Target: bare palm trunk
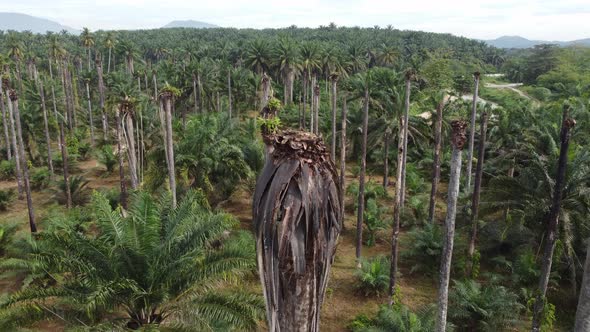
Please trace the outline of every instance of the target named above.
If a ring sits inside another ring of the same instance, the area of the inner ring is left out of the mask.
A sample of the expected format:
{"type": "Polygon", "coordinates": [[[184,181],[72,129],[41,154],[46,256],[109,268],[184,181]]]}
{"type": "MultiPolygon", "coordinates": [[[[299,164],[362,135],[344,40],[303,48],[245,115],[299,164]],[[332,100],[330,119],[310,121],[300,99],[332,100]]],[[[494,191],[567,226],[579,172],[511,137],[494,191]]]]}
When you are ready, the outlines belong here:
{"type": "Polygon", "coordinates": [[[369,92],[368,85],[365,86],[364,97],[363,122],[362,133],[361,166],[359,180],[358,206],[357,217],[356,242],[356,251],[357,267],[360,267],[361,262],[362,236],[363,223],[364,219],[365,197],[365,181],[366,171],[367,141],[368,133],[369,111],[369,92]]]}
{"type": "Polygon", "coordinates": [[[175,208],[177,204],[176,195],[176,182],[175,173],[174,152],[173,147],[172,124],[172,99],[173,97],[171,93],[165,90],[162,95],[164,108],[165,132],[166,137],[165,142],[167,148],[169,185],[172,196],[172,204],[175,208]]]}
{"type": "Polygon", "coordinates": [[[467,124],[463,121],[453,121],[452,126],[452,153],[450,169],[450,177],[448,189],[447,212],[445,222],[445,236],[443,239],[443,249],[440,268],[438,298],[438,308],[435,329],[436,332],[444,332],[446,328],[448,301],[448,292],[450,277],[452,257],[454,242],[456,212],[457,202],[460,185],[460,180],[462,152],[466,139],[465,129],[467,124]]]}
{"type": "Polygon", "coordinates": [[[156,74],[157,73],[153,72],[152,76],[154,92],[154,100],[158,101],[158,94],[157,79],[156,74]]]}
{"type": "MultiPolygon", "coordinates": [[[[106,143],[108,139],[108,121],[107,114],[105,110],[105,89],[103,77],[102,60],[97,58],[95,62],[96,62],[96,67],[98,79],[99,101],[99,106],[101,110],[101,116],[103,135],[103,139],[106,143]]],[[[110,53],[110,48],[109,51],[110,53]]]]}
{"type": "MultiPolygon", "coordinates": [[[[15,121],[15,117],[12,104],[10,100],[10,92],[8,89],[6,92],[6,98],[8,105],[8,111],[10,119],[10,128],[11,132],[12,148],[14,152],[15,160],[15,166],[17,182],[18,196],[19,199],[23,199],[23,187],[22,170],[23,168],[22,161],[24,157],[24,150],[20,150],[18,143],[17,136],[17,131],[15,121]]],[[[6,83],[5,86],[9,86],[6,83]]]]}
{"type": "Polygon", "coordinates": [[[407,149],[408,144],[409,126],[409,112],[410,106],[411,84],[415,74],[414,70],[410,69],[406,73],[405,107],[404,116],[403,148],[402,169],[401,188],[402,186],[401,195],[401,209],[403,210],[405,204],[406,182],[407,149]]]}
{"type": "Polygon", "coordinates": [[[331,144],[332,148],[331,153],[332,160],[335,161],[336,159],[336,139],[337,141],[336,134],[337,128],[336,124],[337,118],[337,89],[338,75],[334,74],[331,77],[331,93],[332,119],[332,133],[331,144]]]}
{"type": "Polygon", "coordinates": [[[488,117],[485,111],[481,116],[480,135],[478,147],[478,158],[475,177],[474,190],[472,195],[471,218],[471,225],[472,227],[470,235],[470,240],[468,250],[468,267],[467,274],[472,276],[475,262],[474,261],[474,256],[477,239],[478,228],[479,208],[479,203],[481,191],[481,183],[482,179],[485,150],[487,127],[487,121],[488,117]]]}
{"type": "Polygon", "coordinates": [[[3,80],[0,80],[0,105],[2,113],[5,144],[6,145],[7,157],[8,160],[12,160],[12,149],[9,131],[9,115],[6,110],[5,106],[4,97],[3,87],[4,83],[3,80]]]}
{"type": "Polygon", "coordinates": [[[314,96],[313,94],[314,102],[314,130],[313,132],[317,135],[319,135],[319,115],[320,95],[320,87],[321,86],[317,85],[314,88],[314,96]]]}
{"type": "Polygon", "coordinates": [[[466,184],[465,189],[468,193],[471,189],[471,177],[473,154],[474,147],[475,129],[476,122],[477,104],[479,88],[480,73],[475,71],[474,76],[474,92],[473,96],[471,113],[470,122],[470,134],[468,152],[467,158],[466,179],[466,184]]]}
{"type": "Polygon", "coordinates": [[[393,305],[394,295],[396,290],[398,261],[398,248],[400,225],[400,218],[402,206],[402,189],[403,166],[402,168],[403,161],[404,139],[403,140],[404,122],[405,117],[402,115],[399,120],[398,150],[397,157],[397,166],[395,190],[394,206],[393,210],[394,214],[393,229],[392,234],[390,275],[389,292],[389,306],[393,305]]]}
{"type": "Polygon", "coordinates": [[[309,88],[310,90],[310,99],[311,97],[310,104],[310,130],[313,134],[314,131],[315,125],[315,107],[314,100],[315,102],[314,93],[314,89],[316,85],[316,76],[314,73],[311,78],[311,83],[309,88]]]}
{"type": "Polygon", "coordinates": [[[228,84],[228,116],[230,120],[232,117],[232,111],[233,106],[232,101],[232,94],[231,75],[231,70],[232,69],[228,70],[227,80],[228,84]]]}
{"type": "Polygon", "coordinates": [[[51,150],[51,143],[49,130],[47,110],[46,107],[44,91],[43,83],[40,79],[39,84],[39,92],[41,99],[41,105],[43,114],[44,126],[44,130],[46,143],[47,153],[47,160],[48,166],[52,180],[54,177],[54,171],[51,150]]]}
{"type": "Polygon", "coordinates": [[[60,134],[59,132],[60,140],[60,149],[62,157],[63,171],[66,199],[66,206],[69,210],[72,206],[72,200],[70,183],[69,174],[69,168],[68,153],[66,145],[65,132],[65,128],[63,119],[58,121],[59,125],[60,134]]]}
{"type": "Polygon", "coordinates": [[[437,118],[435,123],[434,134],[434,150],[433,159],[432,180],[430,197],[429,210],[429,222],[433,223],[435,218],[436,196],[438,189],[438,185],[440,181],[440,171],[441,163],[440,158],[442,147],[442,129],[443,115],[444,99],[438,106],[436,110],[437,118]]]}
{"type": "Polygon", "coordinates": [[[131,113],[130,105],[124,104],[120,106],[123,113],[122,126],[123,134],[127,144],[128,166],[130,174],[131,183],[131,187],[134,191],[138,186],[137,163],[135,144],[135,140],[133,120],[131,113]]]}
{"type": "Polygon", "coordinates": [[[590,239],[587,239],[588,244],[585,261],[583,278],[580,291],[576,314],[575,321],[574,332],[586,332],[590,330],[590,239]]]}
{"type": "Polygon", "coordinates": [[[339,199],[341,188],[337,180],[337,170],[320,138],[307,132],[289,131],[276,134],[279,138],[264,137],[267,149],[271,153],[257,182],[253,205],[253,218],[256,240],[258,267],[267,310],[268,330],[272,332],[287,331],[317,332],[320,328],[320,314],[335,253],[337,240],[341,229],[341,203],[339,199]],[[306,145],[306,149],[293,148],[306,145]]]}
{"type": "Polygon", "coordinates": [[[118,160],[119,166],[120,190],[120,199],[121,207],[126,210],[127,208],[127,186],[125,177],[124,166],[123,154],[122,149],[122,125],[120,115],[121,110],[118,106],[115,113],[116,130],[117,142],[118,160]]]}
{"type": "Polygon", "coordinates": [[[303,88],[303,110],[301,115],[300,113],[300,121],[299,126],[302,131],[304,127],[305,129],[306,127],[306,120],[305,122],[307,107],[308,92],[307,85],[308,77],[307,72],[308,71],[304,70],[303,75],[302,90],[303,88]]]}
{"type": "Polygon", "coordinates": [[[264,73],[262,77],[261,83],[262,93],[261,99],[259,107],[262,109],[267,106],[268,102],[270,98],[270,94],[271,84],[269,76],[265,73],[264,73]]]}
{"type": "Polygon", "coordinates": [[[566,173],[569,143],[571,130],[576,124],[575,120],[568,117],[568,106],[564,106],[563,117],[560,138],[561,144],[557,172],[552,200],[552,204],[548,219],[546,237],[542,262],[538,294],[535,301],[533,312],[532,331],[536,332],[540,331],[542,316],[546,299],[546,295],[556,241],[559,214],[561,206],[562,194],[566,173]]]}
{"type": "MultiPolygon", "coordinates": [[[[347,115],[347,101],[345,95],[342,100],[341,138],[340,157],[340,184],[341,188],[346,188],[345,184],[346,164],[346,137],[347,115]]],[[[345,204],[344,189],[340,191],[341,212],[342,220],[342,226],[344,230],[345,225],[344,221],[345,211],[345,204]]]]}
{"type": "Polygon", "coordinates": [[[110,73],[111,63],[112,48],[110,47],[109,46],[108,53],[108,60],[107,69],[107,73],[110,73]]]}
{"type": "Polygon", "coordinates": [[[88,109],[89,124],[90,128],[90,134],[91,144],[93,147],[95,143],[94,134],[93,118],[92,111],[91,103],[89,86],[89,82],[87,80],[85,84],[86,88],[86,92],[88,109]]]}
{"type": "Polygon", "coordinates": [[[385,132],[383,140],[384,148],[383,154],[384,153],[383,159],[384,167],[383,181],[382,184],[384,189],[386,190],[389,185],[389,152],[390,142],[389,133],[385,132]]]}

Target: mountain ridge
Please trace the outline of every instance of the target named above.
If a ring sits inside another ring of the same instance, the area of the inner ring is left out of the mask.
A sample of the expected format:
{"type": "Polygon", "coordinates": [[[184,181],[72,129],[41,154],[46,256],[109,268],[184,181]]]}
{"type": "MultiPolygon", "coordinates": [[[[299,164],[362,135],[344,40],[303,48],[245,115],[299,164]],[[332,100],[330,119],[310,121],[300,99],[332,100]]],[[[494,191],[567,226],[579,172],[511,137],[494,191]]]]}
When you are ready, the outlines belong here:
{"type": "Polygon", "coordinates": [[[11,12],[0,12],[0,30],[30,31],[35,33],[58,32],[65,30],[72,34],[76,34],[80,33],[80,30],[75,29],[52,20],[21,13],[11,12]]]}
{"type": "Polygon", "coordinates": [[[219,28],[219,26],[205,22],[193,20],[174,20],[163,26],[161,27],[164,28],[219,28]]]}
{"type": "Polygon", "coordinates": [[[534,45],[547,44],[555,44],[561,47],[565,47],[570,46],[577,45],[590,47],[590,38],[581,39],[569,41],[558,41],[536,40],[530,40],[526,38],[516,35],[511,36],[502,36],[495,39],[487,40],[481,40],[489,45],[500,48],[528,48],[536,46],[534,45]]]}

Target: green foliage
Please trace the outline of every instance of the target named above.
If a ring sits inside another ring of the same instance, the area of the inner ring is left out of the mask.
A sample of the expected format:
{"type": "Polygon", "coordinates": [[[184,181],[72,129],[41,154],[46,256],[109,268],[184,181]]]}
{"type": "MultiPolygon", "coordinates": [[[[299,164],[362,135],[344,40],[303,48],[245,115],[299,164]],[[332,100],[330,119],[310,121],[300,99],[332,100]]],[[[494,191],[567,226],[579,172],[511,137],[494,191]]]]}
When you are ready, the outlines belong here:
{"type": "Polygon", "coordinates": [[[524,306],[518,302],[518,296],[505,287],[497,285],[483,285],[473,280],[468,280],[464,281],[454,281],[454,286],[449,294],[449,319],[461,330],[497,331],[514,326],[524,306]]]}
{"type": "MultiPolygon", "coordinates": [[[[556,307],[553,303],[548,302],[546,298],[543,298],[544,303],[542,312],[540,317],[541,325],[541,331],[544,332],[554,331],[554,324],[557,318],[555,313],[556,307]]],[[[534,305],[537,298],[536,296],[531,296],[527,302],[527,309],[530,313],[533,309],[534,305]]]]}
{"type": "MultiPolygon", "coordinates": [[[[384,305],[380,306],[376,316],[372,319],[365,315],[356,316],[355,319],[346,327],[353,332],[428,332],[434,330],[435,315],[433,311],[429,310],[421,312],[417,314],[413,312],[405,305],[397,304],[392,306],[384,305]]],[[[446,330],[453,331],[453,327],[449,323],[446,330]]]]}
{"type": "Polygon", "coordinates": [[[134,196],[125,217],[120,209],[112,209],[107,199],[99,193],[94,194],[90,210],[94,226],[92,231],[81,231],[77,226],[77,219],[61,218],[50,219],[50,230],[40,233],[32,248],[32,252],[23,259],[12,259],[12,266],[26,266],[31,272],[48,271],[44,278],[52,280],[51,288],[36,283],[10,296],[0,304],[0,326],[2,330],[11,330],[44,319],[65,321],[67,325],[99,326],[103,324],[125,325],[130,328],[147,328],[151,325],[173,326],[180,329],[213,330],[253,330],[263,315],[263,301],[261,297],[244,292],[232,285],[245,275],[251,273],[255,266],[254,243],[250,235],[241,232],[227,239],[227,232],[238,224],[229,214],[211,212],[201,204],[202,197],[189,191],[176,209],[170,209],[168,197],[158,202],[145,193],[139,193],[134,196]]]}
{"type": "Polygon", "coordinates": [[[106,170],[109,174],[113,172],[115,167],[118,163],[118,159],[116,155],[113,150],[112,146],[108,144],[104,144],[97,152],[97,157],[98,161],[106,167],[106,170]]]}
{"type": "MultiPolygon", "coordinates": [[[[6,252],[7,247],[11,244],[18,229],[18,228],[17,224],[0,224],[0,257],[4,256],[6,252]]],[[[2,194],[0,190],[0,198],[2,194]]]]}
{"type": "Polygon", "coordinates": [[[277,131],[281,125],[281,121],[279,117],[275,117],[264,119],[266,118],[258,117],[257,122],[258,120],[260,129],[269,133],[276,133],[277,131]]]}
{"type": "Polygon", "coordinates": [[[12,160],[4,160],[0,161],[0,180],[11,180],[15,178],[16,176],[16,162],[13,158],[12,160]]]}
{"type": "Polygon", "coordinates": [[[274,98],[270,98],[267,105],[270,111],[276,114],[282,109],[282,105],[280,101],[276,98],[272,97],[274,98]]]}
{"type": "MultiPolygon", "coordinates": [[[[408,249],[402,252],[402,256],[406,257],[410,261],[414,262],[414,265],[412,266],[411,273],[418,272],[433,276],[438,272],[442,253],[443,241],[443,233],[440,225],[432,223],[428,223],[421,227],[414,227],[408,234],[408,249]]],[[[452,258],[457,259],[457,257],[452,258]]]]}
{"type": "Polygon", "coordinates": [[[355,274],[357,281],[357,289],[365,296],[374,296],[372,295],[380,296],[387,291],[389,284],[390,260],[383,256],[378,256],[369,259],[361,258],[361,268],[356,270],[355,274]]]}
{"type": "Polygon", "coordinates": [[[0,190],[0,211],[6,211],[8,207],[11,203],[15,197],[15,193],[13,189],[7,189],[5,190],[0,190]]]}
{"type": "MultiPolygon", "coordinates": [[[[90,192],[87,186],[90,183],[83,177],[78,175],[74,175],[69,177],[69,184],[72,202],[73,206],[80,206],[84,205],[89,202],[90,196],[90,192]]],[[[62,205],[67,205],[66,182],[61,178],[58,183],[58,188],[53,190],[53,197],[58,203],[62,205]]]]}
{"type": "Polygon", "coordinates": [[[33,169],[32,168],[30,180],[31,186],[33,190],[39,190],[44,189],[48,187],[51,181],[51,173],[47,167],[41,167],[33,169]]]}
{"type": "Polygon", "coordinates": [[[379,206],[378,202],[373,198],[367,199],[364,215],[364,221],[366,228],[366,234],[365,239],[366,245],[370,247],[376,245],[377,236],[377,232],[378,232],[387,228],[387,223],[383,220],[384,214],[385,209],[379,206]]]}

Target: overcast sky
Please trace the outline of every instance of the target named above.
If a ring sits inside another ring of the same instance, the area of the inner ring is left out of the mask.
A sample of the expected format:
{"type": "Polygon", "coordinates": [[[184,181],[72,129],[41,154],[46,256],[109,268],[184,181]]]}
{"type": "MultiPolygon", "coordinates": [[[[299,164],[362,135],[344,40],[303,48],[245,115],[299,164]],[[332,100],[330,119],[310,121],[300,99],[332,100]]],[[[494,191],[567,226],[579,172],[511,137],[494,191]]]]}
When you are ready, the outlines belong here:
{"type": "Polygon", "coordinates": [[[505,35],[518,35],[531,39],[558,40],[572,40],[590,37],[590,0],[428,0],[424,1],[416,0],[403,1],[397,0],[276,0],[272,1],[260,0],[239,1],[225,0],[101,0],[92,1],[71,0],[0,0],[0,12],[18,12],[50,19],[77,29],[88,26],[91,30],[111,29],[157,28],[173,20],[193,19],[227,27],[246,28],[285,27],[293,24],[302,27],[315,27],[333,22],[338,25],[353,26],[386,26],[390,24],[396,28],[451,33],[472,38],[490,39],[505,35]]]}

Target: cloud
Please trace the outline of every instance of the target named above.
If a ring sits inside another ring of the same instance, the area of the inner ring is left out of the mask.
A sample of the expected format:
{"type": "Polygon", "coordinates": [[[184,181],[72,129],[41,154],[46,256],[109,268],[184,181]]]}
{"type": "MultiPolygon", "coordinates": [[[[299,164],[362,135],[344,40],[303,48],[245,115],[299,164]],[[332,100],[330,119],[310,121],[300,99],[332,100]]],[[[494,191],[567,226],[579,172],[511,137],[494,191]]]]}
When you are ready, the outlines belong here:
{"type": "Polygon", "coordinates": [[[264,0],[236,1],[228,0],[203,1],[171,0],[106,0],[96,1],[70,0],[22,0],[10,3],[4,0],[0,4],[0,11],[20,12],[52,19],[76,28],[87,26],[92,30],[109,29],[157,28],[173,20],[191,19],[203,21],[223,26],[246,28],[284,27],[292,25],[314,27],[334,22],[338,25],[355,26],[386,26],[390,24],[397,28],[451,33],[468,37],[486,39],[506,35],[521,35],[530,39],[568,40],[590,37],[590,2],[586,0],[493,0],[480,1],[466,0],[437,1],[433,0],[413,1],[369,0],[301,0],[288,2],[264,0]]]}

